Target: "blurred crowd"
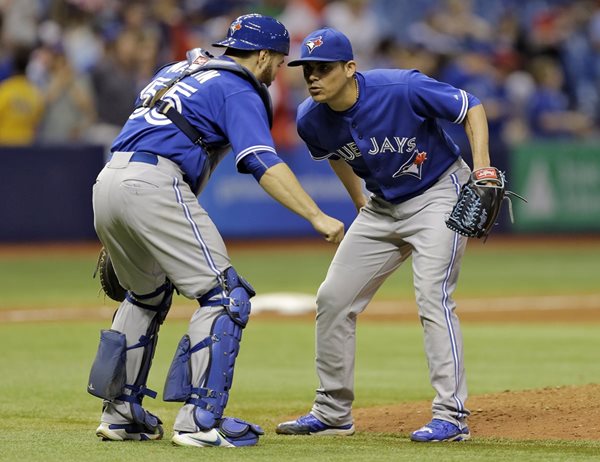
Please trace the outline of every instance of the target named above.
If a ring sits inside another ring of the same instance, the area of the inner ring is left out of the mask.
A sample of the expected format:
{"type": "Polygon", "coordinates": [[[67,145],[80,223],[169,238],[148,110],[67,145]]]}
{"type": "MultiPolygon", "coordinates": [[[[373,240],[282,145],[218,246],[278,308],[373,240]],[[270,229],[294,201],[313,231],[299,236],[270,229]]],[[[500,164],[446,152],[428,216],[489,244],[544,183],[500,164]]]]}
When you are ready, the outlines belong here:
{"type": "MultiPolygon", "coordinates": [[[[35,143],[91,143],[109,145],[131,112],[137,94],[160,65],[185,58],[185,50],[199,46],[219,55],[220,51],[209,44],[223,37],[231,20],[241,14],[257,12],[273,16],[284,22],[292,37],[291,57],[296,55],[303,36],[326,24],[341,30],[352,40],[359,72],[375,67],[415,68],[431,76],[467,90],[484,102],[490,125],[490,144],[500,157],[513,145],[532,139],[593,139],[599,136],[600,104],[600,0],[171,0],[0,0],[0,145],[25,145],[35,143]]],[[[283,151],[299,144],[294,125],[296,106],[307,96],[300,71],[285,67],[271,87],[275,110],[274,138],[283,151]]],[[[467,138],[455,127],[447,127],[461,145],[467,138]]]]}

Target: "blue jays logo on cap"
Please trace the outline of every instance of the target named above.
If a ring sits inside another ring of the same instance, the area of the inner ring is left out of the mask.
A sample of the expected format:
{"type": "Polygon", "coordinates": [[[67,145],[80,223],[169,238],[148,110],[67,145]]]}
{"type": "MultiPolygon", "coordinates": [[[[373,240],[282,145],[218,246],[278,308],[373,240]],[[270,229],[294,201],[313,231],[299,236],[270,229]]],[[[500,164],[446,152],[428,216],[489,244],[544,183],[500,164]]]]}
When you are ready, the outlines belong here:
{"type": "Polygon", "coordinates": [[[323,28],[315,31],[308,35],[303,41],[300,58],[289,62],[287,66],[298,66],[307,61],[315,61],[330,62],[341,61],[345,62],[353,60],[353,52],[351,44],[348,38],[341,32],[332,28],[323,28]]]}
{"type": "Polygon", "coordinates": [[[314,39],[310,39],[306,41],[305,45],[308,49],[309,53],[313,53],[311,52],[317,47],[321,46],[323,43],[322,37],[318,35],[318,37],[314,39]]]}
{"type": "Polygon", "coordinates": [[[230,36],[234,35],[236,31],[240,30],[242,27],[242,23],[240,19],[239,18],[235,20],[234,20],[230,26],[230,36]]]}

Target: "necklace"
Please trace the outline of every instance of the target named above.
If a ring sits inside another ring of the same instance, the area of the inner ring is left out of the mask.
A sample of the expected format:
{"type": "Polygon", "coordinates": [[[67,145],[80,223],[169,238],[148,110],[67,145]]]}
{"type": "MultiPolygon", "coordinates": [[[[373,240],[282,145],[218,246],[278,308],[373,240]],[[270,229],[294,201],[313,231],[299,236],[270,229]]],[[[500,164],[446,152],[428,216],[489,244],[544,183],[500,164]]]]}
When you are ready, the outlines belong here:
{"type": "Polygon", "coordinates": [[[354,79],[356,87],[356,100],[360,99],[359,98],[360,92],[359,84],[358,81],[356,77],[354,77],[354,79]]]}

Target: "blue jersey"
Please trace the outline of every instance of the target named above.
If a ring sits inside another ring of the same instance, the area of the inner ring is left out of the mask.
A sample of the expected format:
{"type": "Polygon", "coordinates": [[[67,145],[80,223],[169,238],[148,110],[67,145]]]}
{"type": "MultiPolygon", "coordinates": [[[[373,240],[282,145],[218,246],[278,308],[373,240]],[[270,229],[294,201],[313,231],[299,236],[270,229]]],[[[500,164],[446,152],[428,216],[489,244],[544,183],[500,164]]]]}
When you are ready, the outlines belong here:
{"type": "Polygon", "coordinates": [[[343,159],[351,166],[356,174],[365,180],[366,189],[392,203],[399,203],[420,194],[431,186],[451,165],[460,155],[459,148],[439,126],[438,119],[445,119],[455,123],[462,123],[469,108],[480,103],[477,99],[463,90],[433,79],[415,70],[404,70],[380,69],[356,74],[359,87],[359,99],[354,106],[343,112],[335,112],[326,104],[319,104],[308,98],[299,107],[297,117],[298,134],[306,143],[314,159],[343,159]]]}
{"type": "MultiPolygon", "coordinates": [[[[178,164],[192,190],[198,193],[216,166],[229,150],[233,150],[237,167],[241,173],[254,173],[281,161],[276,155],[265,106],[256,90],[249,81],[233,72],[213,69],[199,72],[185,78],[170,88],[161,98],[172,103],[177,110],[201,133],[207,151],[195,144],[169,119],[155,109],[140,107],[133,112],[111,147],[111,151],[143,151],[165,157],[178,164]],[[260,154],[261,160],[256,161],[260,154]]],[[[183,61],[162,68],[140,94],[136,106],[147,97],[151,97],[173,78],[188,70],[188,63],[183,61]]]]}

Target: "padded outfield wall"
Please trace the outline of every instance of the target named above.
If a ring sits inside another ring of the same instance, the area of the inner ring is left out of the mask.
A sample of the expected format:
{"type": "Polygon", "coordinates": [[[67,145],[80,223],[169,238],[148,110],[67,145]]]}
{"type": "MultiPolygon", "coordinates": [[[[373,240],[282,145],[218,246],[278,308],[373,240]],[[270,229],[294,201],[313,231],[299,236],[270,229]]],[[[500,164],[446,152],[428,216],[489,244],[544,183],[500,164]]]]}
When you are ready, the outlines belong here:
{"type": "Polygon", "coordinates": [[[513,229],[517,232],[551,233],[582,232],[594,233],[600,231],[600,146],[596,144],[566,143],[554,143],[523,144],[511,154],[511,174],[512,180],[509,187],[525,196],[529,202],[525,205],[518,200],[514,201],[516,221],[513,229]]]}
{"type": "MultiPolygon", "coordinates": [[[[104,152],[101,146],[69,145],[0,149],[0,242],[37,242],[96,240],[91,203],[92,185],[104,162],[104,152]]],[[[531,233],[591,233],[600,231],[600,148],[591,144],[525,144],[513,152],[510,159],[509,188],[527,197],[528,205],[514,199],[516,224],[508,224],[507,206],[501,215],[500,224],[494,232],[531,233]]],[[[225,238],[313,237],[317,234],[308,223],[271,199],[250,175],[236,173],[233,156],[227,156],[217,168],[200,199],[225,238]]],[[[349,225],[355,215],[355,210],[343,188],[326,161],[314,162],[303,149],[279,153],[296,174],[304,187],[324,211],[340,219],[349,225]]]]}

